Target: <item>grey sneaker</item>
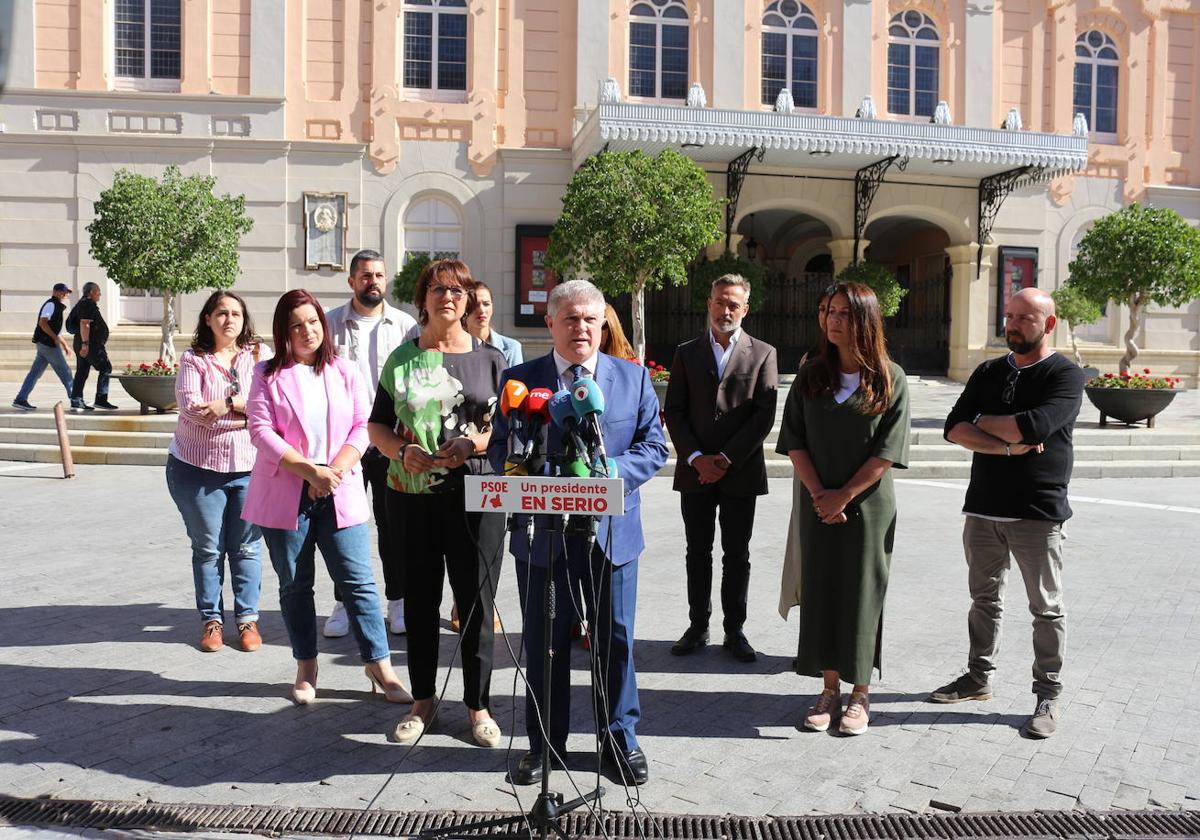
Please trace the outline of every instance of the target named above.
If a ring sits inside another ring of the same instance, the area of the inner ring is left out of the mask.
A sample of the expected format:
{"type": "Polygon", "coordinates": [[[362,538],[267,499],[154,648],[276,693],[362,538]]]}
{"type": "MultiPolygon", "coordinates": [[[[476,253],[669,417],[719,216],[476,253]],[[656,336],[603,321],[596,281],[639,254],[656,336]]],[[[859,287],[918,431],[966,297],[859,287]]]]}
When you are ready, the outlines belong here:
{"type": "Polygon", "coordinates": [[[1034,714],[1023,725],[1021,732],[1025,737],[1039,739],[1048,738],[1056,734],[1058,705],[1057,701],[1047,698],[1043,698],[1038,700],[1034,714]]]}
{"type": "Polygon", "coordinates": [[[928,702],[939,703],[956,703],[971,700],[985,701],[993,697],[989,682],[985,681],[979,681],[968,672],[964,674],[952,682],[937,689],[929,695],[928,702]]]}
{"type": "Polygon", "coordinates": [[[36,406],[30,404],[27,400],[19,399],[14,399],[12,403],[13,407],[23,411],[31,412],[36,410],[36,406]]]}

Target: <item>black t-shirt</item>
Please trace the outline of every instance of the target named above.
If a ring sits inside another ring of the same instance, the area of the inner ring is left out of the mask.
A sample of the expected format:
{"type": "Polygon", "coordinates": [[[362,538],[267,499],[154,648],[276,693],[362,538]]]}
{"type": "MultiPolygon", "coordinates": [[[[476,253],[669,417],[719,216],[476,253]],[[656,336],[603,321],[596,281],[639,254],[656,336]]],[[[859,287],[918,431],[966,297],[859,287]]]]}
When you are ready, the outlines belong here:
{"type": "Polygon", "coordinates": [[[67,319],[67,329],[75,335],[74,344],[76,353],[83,342],[81,321],[90,319],[89,336],[89,347],[103,347],[106,343],[109,336],[109,329],[95,301],[88,298],[83,298],[75,305],[67,319]]]}
{"type": "Polygon", "coordinates": [[[1085,377],[1082,369],[1060,354],[1055,353],[1034,364],[1019,369],[1013,384],[1012,403],[1002,401],[1009,379],[1017,370],[1010,355],[985,362],[975,369],[944,425],[945,436],[960,422],[972,422],[977,415],[1014,415],[1025,444],[1044,444],[1044,452],[1017,456],[974,454],[969,485],[963,508],[964,512],[991,516],[1064,522],[1072,515],[1066,496],[1073,465],[1073,427],[1081,405],[1085,377]]]}

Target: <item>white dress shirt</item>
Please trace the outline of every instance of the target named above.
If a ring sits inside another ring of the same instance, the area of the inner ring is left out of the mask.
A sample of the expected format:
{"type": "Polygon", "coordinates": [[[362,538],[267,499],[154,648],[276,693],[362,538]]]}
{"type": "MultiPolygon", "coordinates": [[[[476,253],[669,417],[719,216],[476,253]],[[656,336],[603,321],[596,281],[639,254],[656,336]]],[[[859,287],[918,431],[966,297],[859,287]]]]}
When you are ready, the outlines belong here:
{"type": "MultiPolygon", "coordinates": [[[[553,355],[558,375],[559,389],[568,389],[574,382],[574,378],[569,370],[574,363],[569,361],[559,354],[557,350],[553,350],[553,355]]],[[[586,375],[595,378],[598,359],[598,352],[579,364],[584,368],[586,375]]]]}
{"type": "MultiPolygon", "coordinates": [[[[740,326],[730,336],[728,346],[723,348],[716,339],[712,329],[708,329],[708,337],[717,367],[717,375],[718,383],[722,380],[730,358],[742,333],[740,326]]],[[[687,461],[689,467],[699,457],[703,454],[699,449],[688,456],[687,461]]],[[[728,457],[721,451],[719,454],[728,461],[728,457]]]]}

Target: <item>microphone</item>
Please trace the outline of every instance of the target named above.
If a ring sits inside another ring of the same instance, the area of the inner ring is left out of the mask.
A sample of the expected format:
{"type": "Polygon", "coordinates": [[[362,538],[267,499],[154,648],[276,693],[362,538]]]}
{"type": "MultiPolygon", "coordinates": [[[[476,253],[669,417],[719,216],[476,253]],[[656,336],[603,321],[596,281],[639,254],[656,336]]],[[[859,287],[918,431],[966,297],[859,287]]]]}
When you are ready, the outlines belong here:
{"type": "Polygon", "coordinates": [[[592,377],[579,377],[570,389],[573,408],[590,446],[588,457],[593,466],[593,473],[605,476],[615,476],[615,466],[607,456],[605,449],[599,417],[603,415],[605,408],[604,396],[597,382],[592,377]]]}
{"type": "Polygon", "coordinates": [[[520,418],[529,396],[529,390],[525,384],[518,380],[511,379],[506,382],[500,398],[500,411],[503,416],[511,419],[514,413],[520,418]]]}
{"type": "Polygon", "coordinates": [[[579,435],[578,422],[570,391],[564,389],[556,393],[549,403],[550,414],[555,425],[564,431],[564,441],[567,449],[563,454],[560,465],[562,474],[574,477],[590,477],[591,471],[586,460],[587,450],[579,435]]]}
{"type": "Polygon", "coordinates": [[[547,428],[550,418],[548,403],[554,394],[547,388],[535,388],[529,392],[523,408],[526,442],[520,458],[520,471],[509,474],[537,475],[541,473],[544,467],[547,447],[547,428]]]}

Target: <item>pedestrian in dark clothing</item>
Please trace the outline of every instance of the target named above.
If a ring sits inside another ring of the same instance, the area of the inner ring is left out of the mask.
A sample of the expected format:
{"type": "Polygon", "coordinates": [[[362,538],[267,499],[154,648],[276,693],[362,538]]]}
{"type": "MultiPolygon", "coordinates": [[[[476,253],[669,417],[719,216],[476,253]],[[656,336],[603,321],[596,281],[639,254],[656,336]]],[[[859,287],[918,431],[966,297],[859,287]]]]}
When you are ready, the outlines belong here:
{"type": "Polygon", "coordinates": [[[98,374],[94,407],[109,410],[118,409],[108,398],[112,365],[106,350],[109,330],[98,305],[101,295],[100,286],[93,281],[84,284],[81,298],[71,311],[66,320],[67,331],[75,334],[73,344],[77,359],[76,371],[71,396],[72,411],[89,411],[94,408],[84,401],[84,389],[90,372],[93,368],[98,374]]]}
{"type": "Polygon", "coordinates": [[[66,359],[71,352],[61,334],[63,323],[63,314],[66,309],[66,300],[72,292],[64,282],[53,285],[52,296],[41,306],[32,338],[37,354],[16,398],[12,402],[13,407],[25,411],[34,411],[37,407],[29,403],[28,398],[47,366],[52,367],[70,397],[73,385],[73,380],[66,359]]]}

